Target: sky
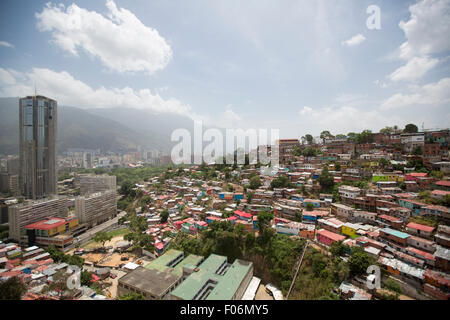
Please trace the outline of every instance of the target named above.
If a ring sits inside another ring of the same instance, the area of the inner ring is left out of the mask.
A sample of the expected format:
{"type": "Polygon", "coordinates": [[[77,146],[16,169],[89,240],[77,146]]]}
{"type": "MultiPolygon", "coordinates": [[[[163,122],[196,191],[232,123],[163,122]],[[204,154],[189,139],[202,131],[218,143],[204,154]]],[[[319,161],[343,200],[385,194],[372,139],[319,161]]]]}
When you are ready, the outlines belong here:
{"type": "Polygon", "coordinates": [[[384,127],[414,123],[421,129],[449,128],[450,119],[450,0],[389,1],[385,0],[303,0],[247,0],[194,0],[186,1],[144,0],[54,1],[2,0],[0,4],[0,97],[25,96],[37,92],[57,100],[59,105],[69,105],[87,109],[109,107],[142,109],[157,113],[176,114],[203,121],[205,125],[232,128],[267,128],[280,129],[280,138],[298,138],[308,133],[316,136],[326,129],[335,135],[367,129],[377,132],[384,127]],[[379,28],[370,27],[376,24],[376,12],[368,10],[374,6],[379,9],[379,28]]]}

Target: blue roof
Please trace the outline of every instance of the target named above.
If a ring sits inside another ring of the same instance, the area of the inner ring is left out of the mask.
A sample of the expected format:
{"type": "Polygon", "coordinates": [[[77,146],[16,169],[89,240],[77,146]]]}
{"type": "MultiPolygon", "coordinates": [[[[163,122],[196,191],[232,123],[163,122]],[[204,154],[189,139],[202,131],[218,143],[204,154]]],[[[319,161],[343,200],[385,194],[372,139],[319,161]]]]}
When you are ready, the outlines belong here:
{"type": "Polygon", "coordinates": [[[411,236],[410,235],[410,234],[405,233],[400,231],[389,228],[382,228],[384,229],[380,229],[384,232],[390,234],[399,238],[405,239],[411,236]]]}

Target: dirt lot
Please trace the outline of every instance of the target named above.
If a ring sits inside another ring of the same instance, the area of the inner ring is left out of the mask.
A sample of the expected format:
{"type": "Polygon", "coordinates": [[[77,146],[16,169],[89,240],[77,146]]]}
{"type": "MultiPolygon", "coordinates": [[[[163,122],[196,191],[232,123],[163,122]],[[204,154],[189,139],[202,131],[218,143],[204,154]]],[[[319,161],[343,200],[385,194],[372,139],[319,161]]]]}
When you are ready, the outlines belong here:
{"type": "MultiPolygon", "coordinates": [[[[122,235],[111,238],[111,241],[107,241],[104,245],[105,247],[112,246],[114,247],[116,242],[124,240],[123,239],[123,235],[122,235]]],[[[99,248],[102,246],[101,243],[97,243],[93,241],[92,241],[83,246],[82,247],[86,249],[92,249],[99,248]]]]}
{"type": "Polygon", "coordinates": [[[255,300],[274,300],[272,296],[267,293],[266,290],[265,285],[263,285],[261,284],[258,288],[258,289],[255,296],[255,300]]]}
{"type": "Polygon", "coordinates": [[[86,260],[84,261],[90,262],[94,264],[97,264],[105,255],[106,254],[98,253],[90,253],[82,255],[82,259],[83,258],[86,260]]]}
{"type": "Polygon", "coordinates": [[[114,254],[107,256],[102,260],[100,262],[97,266],[104,267],[109,267],[116,268],[121,264],[125,264],[133,261],[137,258],[133,255],[128,253],[118,254],[120,253],[114,253],[114,254]],[[123,257],[127,257],[130,259],[122,261],[121,258],[123,257]]]}

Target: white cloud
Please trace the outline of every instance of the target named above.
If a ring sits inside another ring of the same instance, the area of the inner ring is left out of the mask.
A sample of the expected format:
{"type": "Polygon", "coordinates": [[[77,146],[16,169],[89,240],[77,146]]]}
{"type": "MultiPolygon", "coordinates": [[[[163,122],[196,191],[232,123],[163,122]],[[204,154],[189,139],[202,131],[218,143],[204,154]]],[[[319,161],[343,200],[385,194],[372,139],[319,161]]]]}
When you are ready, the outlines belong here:
{"type": "Polygon", "coordinates": [[[407,62],[407,64],[399,68],[392,73],[388,76],[390,80],[395,81],[399,81],[408,80],[406,81],[416,80],[420,79],[424,74],[436,66],[439,61],[435,59],[427,57],[414,57],[407,62]]]}
{"type": "Polygon", "coordinates": [[[351,131],[356,132],[379,127],[381,128],[392,122],[399,120],[394,117],[384,115],[375,109],[366,110],[356,107],[345,105],[341,106],[317,108],[305,107],[298,113],[301,115],[299,125],[302,129],[303,132],[310,132],[314,134],[318,134],[323,130],[329,130],[334,134],[346,134],[351,131]]]}
{"type": "Polygon", "coordinates": [[[342,41],[341,43],[342,45],[353,46],[357,45],[363,42],[366,38],[361,34],[358,34],[345,41],[342,41]]]}
{"type": "Polygon", "coordinates": [[[450,0],[422,0],[409,7],[410,15],[409,20],[405,21],[400,21],[399,26],[404,32],[407,40],[399,47],[398,57],[408,62],[405,65],[399,68],[387,77],[394,81],[414,81],[419,79],[430,70],[434,68],[440,60],[431,58],[432,55],[448,52],[450,49],[450,19],[450,0]]]}
{"type": "Polygon", "coordinates": [[[192,112],[190,106],[182,103],[178,100],[174,98],[164,99],[158,94],[154,94],[148,89],[135,90],[129,87],[119,88],[108,88],[102,87],[94,89],[81,81],[76,79],[66,71],[58,72],[49,69],[37,68],[33,68],[31,72],[27,73],[21,73],[14,70],[0,68],[0,96],[5,97],[10,97],[25,96],[34,92],[34,85],[35,83],[39,94],[45,95],[57,100],[60,105],[69,105],[84,108],[127,107],[139,109],[145,109],[157,113],[168,113],[177,114],[193,118],[198,118],[199,116],[192,112]]]}
{"type": "Polygon", "coordinates": [[[409,59],[415,56],[421,56],[449,51],[450,49],[450,0],[423,0],[409,7],[410,17],[408,21],[400,21],[399,26],[404,32],[407,40],[400,48],[401,52],[399,56],[405,59],[409,59]]]}
{"type": "Polygon", "coordinates": [[[104,65],[110,69],[122,73],[144,72],[151,74],[166,67],[172,57],[172,50],[163,37],[160,36],[157,30],[146,26],[131,12],[123,8],[118,8],[113,0],[107,0],[106,5],[108,12],[106,17],[94,11],[89,11],[73,4],[65,9],[64,5],[55,6],[48,3],[41,13],[36,13],[37,26],[40,31],[48,31],[52,33],[52,42],[64,50],[78,57],[80,47],[93,56],[99,58],[104,65]]]}
{"type": "Polygon", "coordinates": [[[5,41],[4,41],[0,41],[0,46],[8,47],[12,48],[15,46],[10,43],[5,41]]]}
{"type": "Polygon", "coordinates": [[[392,96],[382,103],[380,107],[381,110],[387,110],[398,109],[406,107],[410,107],[420,105],[436,106],[448,104],[450,103],[450,78],[444,78],[440,80],[440,81],[415,88],[413,93],[410,94],[398,93],[392,96]]]}

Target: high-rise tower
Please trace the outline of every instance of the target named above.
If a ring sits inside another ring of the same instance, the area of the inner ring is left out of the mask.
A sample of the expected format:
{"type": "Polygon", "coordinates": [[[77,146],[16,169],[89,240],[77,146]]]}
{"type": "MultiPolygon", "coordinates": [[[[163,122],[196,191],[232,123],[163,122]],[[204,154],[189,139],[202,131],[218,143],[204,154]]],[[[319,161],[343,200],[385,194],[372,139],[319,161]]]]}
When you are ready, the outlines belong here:
{"type": "Polygon", "coordinates": [[[51,194],[56,194],[57,190],[56,146],[57,136],[57,101],[41,96],[28,96],[19,100],[20,117],[19,115],[20,135],[20,184],[22,192],[26,198],[33,199],[38,199],[46,197],[51,194]]]}

